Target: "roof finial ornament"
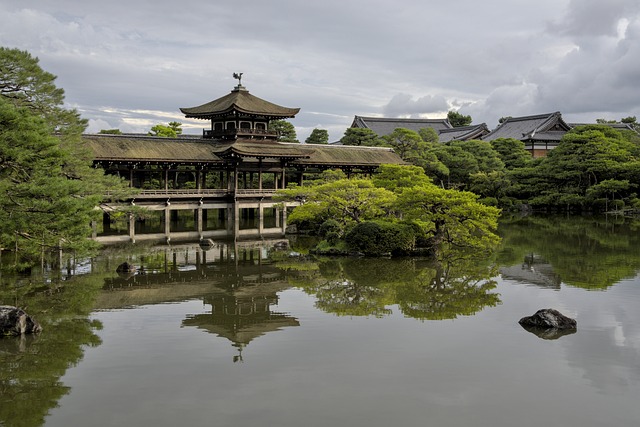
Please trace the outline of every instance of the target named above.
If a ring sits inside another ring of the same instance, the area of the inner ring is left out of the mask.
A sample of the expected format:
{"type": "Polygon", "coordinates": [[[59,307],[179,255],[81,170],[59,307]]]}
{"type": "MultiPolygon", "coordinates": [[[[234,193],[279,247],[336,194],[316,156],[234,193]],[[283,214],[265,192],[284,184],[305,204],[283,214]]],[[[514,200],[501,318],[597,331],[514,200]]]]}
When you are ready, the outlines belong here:
{"type": "Polygon", "coordinates": [[[241,83],[241,81],[243,73],[235,73],[234,71],[233,76],[233,78],[238,80],[238,86],[242,86],[241,83]]]}

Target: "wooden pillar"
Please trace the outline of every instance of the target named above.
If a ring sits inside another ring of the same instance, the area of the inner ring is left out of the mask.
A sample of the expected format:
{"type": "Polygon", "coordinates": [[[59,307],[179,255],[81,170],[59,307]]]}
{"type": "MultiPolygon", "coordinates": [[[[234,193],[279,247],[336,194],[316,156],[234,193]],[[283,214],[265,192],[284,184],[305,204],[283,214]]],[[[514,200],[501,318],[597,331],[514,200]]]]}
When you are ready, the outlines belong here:
{"type": "Polygon", "coordinates": [[[286,171],[284,167],[282,169],[281,186],[281,188],[284,189],[286,188],[286,171]]]}
{"type": "Polygon", "coordinates": [[[196,217],[197,225],[197,230],[200,238],[203,238],[203,212],[202,201],[199,205],[198,210],[197,208],[196,213],[197,219],[196,217]]]}
{"type": "Polygon", "coordinates": [[[286,232],[287,222],[287,207],[285,202],[283,205],[282,224],[282,235],[284,236],[286,232]]]}
{"type": "Polygon", "coordinates": [[[168,190],[169,174],[169,169],[170,168],[166,167],[164,169],[164,186],[166,192],[168,190]]]}
{"type": "Polygon", "coordinates": [[[237,192],[239,180],[238,173],[238,171],[237,164],[234,168],[234,176],[233,191],[236,192],[237,192]]]}
{"type": "Polygon", "coordinates": [[[258,228],[260,236],[261,235],[263,234],[264,226],[264,216],[263,207],[262,203],[258,203],[258,215],[259,223],[258,228]]]}
{"type": "Polygon", "coordinates": [[[298,184],[301,188],[303,185],[303,179],[304,171],[302,170],[299,171],[298,182],[298,184]]]}
{"type": "Polygon", "coordinates": [[[170,228],[171,214],[170,203],[168,202],[167,201],[166,206],[164,211],[165,213],[165,237],[169,238],[170,236],[170,228]]]}
{"type": "Polygon", "coordinates": [[[230,236],[234,230],[232,228],[236,219],[233,217],[234,212],[233,207],[236,203],[234,202],[233,204],[229,204],[226,209],[226,226],[227,232],[230,236]]]}
{"type": "Polygon", "coordinates": [[[135,215],[131,214],[129,214],[129,222],[128,220],[129,226],[129,237],[132,242],[136,241],[135,240],[135,215]]]}
{"type": "Polygon", "coordinates": [[[234,214],[233,223],[234,228],[233,235],[237,237],[239,235],[240,215],[240,210],[239,205],[237,201],[235,201],[233,205],[233,216],[234,214]]]}
{"type": "Polygon", "coordinates": [[[129,166],[129,187],[133,187],[134,185],[134,169],[132,165],[130,168],[129,166]]]}
{"type": "Polygon", "coordinates": [[[262,159],[259,159],[259,163],[258,182],[258,189],[261,190],[262,190],[262,159]]]}

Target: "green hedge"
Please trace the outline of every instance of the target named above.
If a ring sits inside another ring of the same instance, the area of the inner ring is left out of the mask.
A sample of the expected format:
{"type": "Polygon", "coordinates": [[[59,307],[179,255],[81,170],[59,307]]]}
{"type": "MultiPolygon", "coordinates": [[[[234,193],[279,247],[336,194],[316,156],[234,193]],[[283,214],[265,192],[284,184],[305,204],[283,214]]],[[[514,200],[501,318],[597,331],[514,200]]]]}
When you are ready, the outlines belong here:
{"type": "Polygon", "coordinates": [[[389,254],[394,255],[399,255],[406,254],[413,250],[416,244],[417,230],[409,224],[401,223],[395,223],[380,221],[369,221],[360,223],[350,230],[345,237],[346,242],[351,249],[357,251],[361,252],[369,256],[376,256],[389,254]]]}

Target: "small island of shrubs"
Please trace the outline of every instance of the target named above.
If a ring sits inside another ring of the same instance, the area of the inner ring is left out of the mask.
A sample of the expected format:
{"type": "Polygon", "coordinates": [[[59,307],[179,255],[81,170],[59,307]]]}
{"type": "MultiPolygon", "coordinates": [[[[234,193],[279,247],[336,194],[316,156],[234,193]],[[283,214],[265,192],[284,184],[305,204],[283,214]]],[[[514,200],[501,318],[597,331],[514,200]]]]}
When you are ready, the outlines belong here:
{"type": "Polygon", "coordinates": [[[478,203],[478,195],[468,192],[442,188],[434,184],[419,166],[382,165],[372,179],[347,179],[341,172],[331,171],[324,172],[314,183],[307,182],[304,187],[293,186],[279,191],[277,196],[280,200],[296,201],[300,203],[289,216],[289,223],[295,225],[298,230],[317,235],[322,239],[313,250],[317,253],[340,255],[357,254],[368,256],[400,256],[421,254],[436,257],[445,249],[471,250],[475,252],[492,250],[499,242],[496,230],[500,209],[478,203]]]}

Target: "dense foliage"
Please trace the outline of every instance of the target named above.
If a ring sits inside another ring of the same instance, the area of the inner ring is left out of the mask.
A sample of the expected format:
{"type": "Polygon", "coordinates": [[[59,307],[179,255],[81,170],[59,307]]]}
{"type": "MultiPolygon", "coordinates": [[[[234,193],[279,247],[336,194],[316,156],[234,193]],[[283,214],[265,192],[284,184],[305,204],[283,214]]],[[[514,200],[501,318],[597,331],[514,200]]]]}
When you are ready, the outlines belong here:
{"type": "MultiPolygon", "coordinates": [[[[578,126],[565,134],[557,148],[550,150],[546,157],[533,159],[520,140],[512,139],[499,139],[489,142],[478,140],[439,143],[430,129],[422,129],[418,132],[401,128],[383,137],[378,137],[370,129],[348,129],[341,141],[346,145],[391,146],[403,160],[419,167],[441,188],[470,191],[479,196],[482,203],[507,209],[527,206],[531,209],[544,211],[599,212],[624,209],[635,212],[640,208],[638,197],[640,178],[640,135],[632,130],[618,130],[604,124],[578,126]]],[[[624,123],[635,126],[635,117],[623,118],[624,123]]]]}
{"type": "Polygon", "coordinates": [[[63,108],[64,92],[53,84],[55,77],[38,66],[38,60],[25,51],[0,47],[0,248],[14,250],[16,254],[14,267],[23,262],[27,265],[38,260],[50,249],[79,251],[91,247],[90,234],[90,222],[100,212],[95,209],[109,189],[114,198],[124,196],[129,191],[119,178],[105,176],[101,169],[93,168],[90,155],[84,146],[80,135],[87,124],[76,111],[63,108]]]}
{"type": "Polygon", "coordinates": [[[499,210],[478,203],[477,196],[469,192],[444,189],[432,183],[420,167],[413,166],[383,165],[373,179],[341,179],[325,181],[303,187],[294,187],[279,191],[278,197],[282,200],[294,200],[300,203],[289,216],[290,222],[319,234],[327,240],[333,241],[344,240],[349,249],[371,255],[409,253],[419,246],[438,256],[443,248],[484,250],[494,247],[498,240],[495,232],[499,210]]]}

